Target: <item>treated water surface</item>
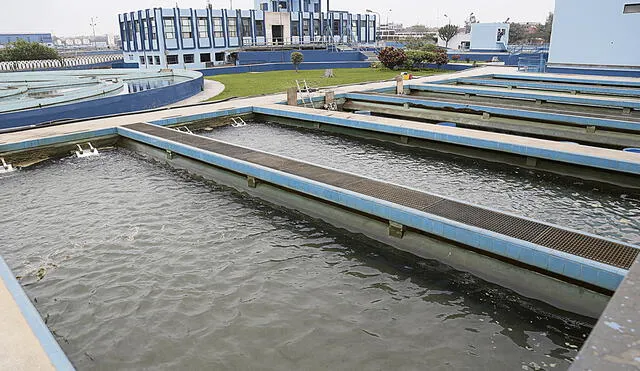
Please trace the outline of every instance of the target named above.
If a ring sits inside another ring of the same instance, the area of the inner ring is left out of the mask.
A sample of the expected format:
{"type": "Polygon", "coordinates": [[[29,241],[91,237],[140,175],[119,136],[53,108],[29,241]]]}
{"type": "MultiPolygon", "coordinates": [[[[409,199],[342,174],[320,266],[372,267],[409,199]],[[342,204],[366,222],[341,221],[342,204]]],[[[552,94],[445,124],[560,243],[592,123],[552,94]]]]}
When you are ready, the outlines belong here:
{"type": "Polygon", "coordinates": [[[634,244],[640,244],[640,193],[592,184],[547,173],[498,164],[430,151],[313,130],[295,128],[272,123],[252,123],[240,128],[224,127],[200,134],[255,149],[282,155],[394,183],[535,219],[634,244]]]}
{"type": "Polygon", "coordinates": [[[45,163],[0,178],[7,202],[0,212],[4,231],[0,250],[77,369],[193,369],[350,370],[549,369],[566,369],[590,330],[592,322],[517,295],[508,290],[433,262],[395,255],[370,240],[199,179],[124,150],[112,150],[94,158],[68,158],[45,163]]]}

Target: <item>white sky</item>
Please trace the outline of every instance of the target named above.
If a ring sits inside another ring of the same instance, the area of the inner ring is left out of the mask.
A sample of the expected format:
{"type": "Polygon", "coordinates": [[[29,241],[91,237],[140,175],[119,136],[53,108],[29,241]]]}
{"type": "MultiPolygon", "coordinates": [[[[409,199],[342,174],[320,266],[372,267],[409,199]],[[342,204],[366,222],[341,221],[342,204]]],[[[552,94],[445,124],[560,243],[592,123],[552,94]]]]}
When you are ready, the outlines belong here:
{"type": "MultiPolygon", "coordinates": [[[[80,0],[2,0],[0,7],[0,33],[17,33],[50,32],[58,36],[90,35],[92,31],[90,24],[91,17],[97,17],[96,34],[118,33],[117,14],[125,12],[156,7],[174,7],[177,1],[163,0],[108,0],[104,1],[80,0]]],[[[381,14],[384,23],[388,16],[390,21],[402,23],[406,26],[416,24],[425,24],[429,26],[441,26],[449,22],[443,15],[448,14],[453,24],[461,25],[471,12],[475,13],[480,22],[501,22],[509,18],[516,22],[544,22],[548,13],[554,9],[554,0],[540,0],[527,2],[519,0],[451,0],[447,1],[419,0],[331,0],[331,8],[356,12],[363,12],[367,9],[371,9],[381,14]]],[[[207,0],[177,0],[178,5],[183,8],[204,8],[207,0]]],[[[233,0],[233,7],[237,9],[252,9],[254,0],[233,0]]],[[[212,0],[214,8],[229,8],[229,0],[212,0]]],[[[325,8],[327,0],[322,0],[325,8]]]]}

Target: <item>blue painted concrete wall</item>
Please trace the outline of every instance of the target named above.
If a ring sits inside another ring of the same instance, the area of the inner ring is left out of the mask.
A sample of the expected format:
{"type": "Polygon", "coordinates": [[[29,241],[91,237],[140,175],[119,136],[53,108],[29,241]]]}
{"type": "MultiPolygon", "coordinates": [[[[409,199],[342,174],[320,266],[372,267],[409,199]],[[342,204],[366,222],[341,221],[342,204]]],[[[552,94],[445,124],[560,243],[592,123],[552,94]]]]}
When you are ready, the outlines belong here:
{"type": "MultiPolygon", "coordinates": [[[[293,70],[294,68],[293,63],[287,62],[289,63],[278,63],[262,64],[242,66],[220,67],[197,70],[205,76],[212,76],[229,74],[233,74],[253,72],[265,72],[276,71],[293,70]]],[[[330,69],[349,68],[370,68],[371,62],[362,62],[305,62],[300,65],[300,70],[330,69]]]]}
{"type": "Polygon", "coordinates": [[[58,120],[71,119],[82,119],[131,112],[160,107],[186,99],[202,91],[204,82],[202,76],[195,79],[166,87],[129,94],[113,96],[105,98],[57,106],[0,114],[0,129],[14,128],[31,125],[35,125],[58,120]]]}
{"type": "Polygon", "coordinates": [[[363,61],[367,59],[365,55],[357,51],[332,52],[325,50],[285,50],[283,51],[247,51],[238,53],[238,60],[240,65],[272,63],[285,63],[291,61],[291,54],[294,52],[302,52],[305,62],[323,62],[346,61],[363,61]]]}
{"type": "Polygon", "coordinates": [[[598,76],[606,76],[629,77],[633,77],[640,78],[640,69],[635,70],[631,69],[606,69],[586,68],[564,67],[551,66],[547,66],[546,71],[550,73],[573,74],[591,75],[598,76]]]}
{"type": "Polygon", "coordinates": [[[625,5],[639,2],[628,0],[556,0],[553,27],[551,41],[549,63],[554,64],[581,65],[596,68],[600,66],[626,66],[640,67],[640,45],[638,36],[640,32],[640,13],[624,13],[625,5]]]}

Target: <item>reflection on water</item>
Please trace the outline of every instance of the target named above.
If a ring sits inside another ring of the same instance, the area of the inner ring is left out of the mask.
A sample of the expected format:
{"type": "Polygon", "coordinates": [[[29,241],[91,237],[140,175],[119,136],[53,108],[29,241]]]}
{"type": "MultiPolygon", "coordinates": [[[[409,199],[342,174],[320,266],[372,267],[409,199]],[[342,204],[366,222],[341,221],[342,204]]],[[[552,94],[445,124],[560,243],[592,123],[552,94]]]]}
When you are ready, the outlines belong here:
{"type": "Polygon", "coordinates": [[[567,314],[434,262],[400,256],[365,238],[336,229],[314,219],[264,203],[212,183],[200,180],[123,150],[113,150],[93,158],[70,158],[47,163],[0,178],[7,199],[16,200],[0,209],[4,231],[0,250],[69,356],[78,369],[252,369],[291,370],[337,369],[387,370],[518,369],[524,368],[566,369],[592,327],[591,321],[567,314]]]}
{"type": "Polygon", "coordinates": [[[275,124],[250,123],[250,125],[239,128],[224,127],[202,135],[282,155],[411,187],[547,222],[640,245],[640,194],[618,189],[605,189],[601,186],[561,177],[557,175],[485,162],[457,156],[439,154],[434,152],[316,131],[292,128],[275,124]]]}
{"type": "Polygon", "coordinates": [[[124,94],[129,93],[134,93],[154,89],[160,88],[176,84],[182,82],[189,80],[181,77],[174,76],[174,77],[159,78],[149,79],[136,80],[128,81],[125,86],[124,94]]]}

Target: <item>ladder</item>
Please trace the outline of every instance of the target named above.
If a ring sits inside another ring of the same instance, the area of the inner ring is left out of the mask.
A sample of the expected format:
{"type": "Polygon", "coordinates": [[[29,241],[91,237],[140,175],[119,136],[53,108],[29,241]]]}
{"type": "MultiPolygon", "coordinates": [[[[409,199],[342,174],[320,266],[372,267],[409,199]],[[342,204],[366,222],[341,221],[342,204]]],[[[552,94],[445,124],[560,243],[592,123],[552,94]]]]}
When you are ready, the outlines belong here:
{"type": "Polygon", "coordinates": [[[310,90],[310,89],[307,83],[306,79],[301,82],[298,80],[296,80],[297,87],[299,92],[304,93],[306,93],[306,95],[303,94],[302,99],[304,107],[310,107],[315,109],[315,107],[310,90]]]}
{"type": "Polygon", "coordinates": [[[180,132],[188,133],[189,134],[193,134],[193,132],[186,126],[181,126],[183,127],[178,127],[174,130],[176,130],[180,132]]]}
{"type": "Polygon", "coordinates": [[[15,171],[15,168],[10,164],[8,164],[6,163],[4,158],[0,158],[1,163],[0,170],[0,174],[8,173],[11,172],[15,171]]]}
{"type": "Polygon", "coordinates": [[[247,125],[245,121],[240,117],[235,117],[237,118],[232,118],[233,123],[230,125],[235,128],[242,127],[247,125]]]}
{"type": "Polygon", "coordinates": [[[81,158],[93,156],[98,156],[99,154],[98,150],[94,147],[92,145],[89,141],[87,144],[88,148],[84,150],[80,144],[76,144],[76,145],[78,149],[75,153],[77,158],[81,158]]]}

